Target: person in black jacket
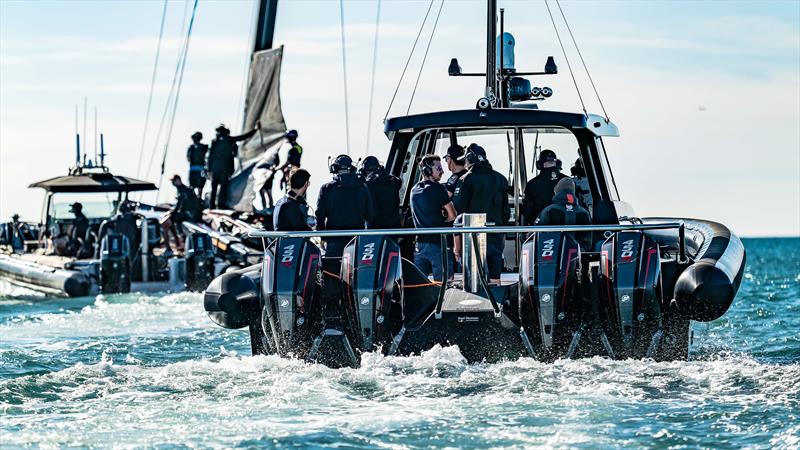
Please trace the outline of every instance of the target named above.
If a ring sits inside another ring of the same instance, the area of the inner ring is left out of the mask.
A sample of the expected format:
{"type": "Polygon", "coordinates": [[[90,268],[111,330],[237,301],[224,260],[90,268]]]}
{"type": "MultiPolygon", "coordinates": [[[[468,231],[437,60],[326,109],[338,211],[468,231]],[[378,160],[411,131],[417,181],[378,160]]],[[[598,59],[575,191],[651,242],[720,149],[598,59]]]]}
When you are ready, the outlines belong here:
{"type": "MultiPolygon", "coordinates": [[[[556,185],[552,204],[546,207],[539,215],[535,221],[535,225],[589,225],[591,222],[589,212],[579,204],[575,194],[576,188],[575,183],[572,178],[567,177],[560,180],[556,185]]],[[[591,233],[583,233],[578,233],[575,237],[584,249],[591,249],[591,233]]]]}
{"type": "Polygon", "coordinates": [[[170,234],[174,235],[178,250],[183,250],[183,242],[180,231],[183,221],[196,222],[202,221],[202,205],[199,199],[191,188],[183,184],[181,177],[176,174],[169,179],[176,189],[177,193],[175,206],[161,219],[162,235],[165,242],[169,247],[169,242],[170,234]]]}
{"type": "MultiPolygon", "coordinates": [[[[318,230],[333,230],[364,229],[367,223],[373,219],[373,205],[369,191],[363,182],[357,174],[351,158],[346,155],[338,155],[329,167],[330,171],[334,176],[332,181],[325,184],[321,187],[317,201],[316,216],[318,230]]],[[[325,257],[341,257],[345,245],[353,238],[349,237],[324,239],[326,253],[325,257]]]]}
{"type": "Polygon", "coordinates": [[[467,172],[465,165],[465,151],[463,147],[457,144],[454,144],[449,147],[444,158],[452,175],[446,181],[445,186],[450,197],[452,198],[461,179],[467,172]]]}
{"type": "Polygon", "coordinates": [[[532,225],[542,210],[551,203],[554,193],[554,188],[558,181],[567,176],[561,172],[561,162],[552,150],[546,149],[542,150],[536,163],[536,167],[540,171],[538,175],[530,180],[526,185],[522,207],[522,213],[525,225],[532,225]]]}
{"type": "Polygon", "coordinates": [[[260,127],[260,123],[256,123],[256,128],[242,135],[236,136],[230,136],[230,130],[223,125],[216,128],[217,134],[209,149],[207,170],[211,176],[211,187],[210,208],[214,209],[218,206],[221,208],[227,208],[228,183],[230,178],[234,171],[234,161],[238,153],[238,149],[237,142],[251,138],[260,127]]]}
{"type": "MultiPolygon", "coordinates": [[[[471,144],[467,149],[465,155],[468,171],[463,177],[453,196],[453,202],[458,213],[486,213],[486,223],[496,226],[503,226],[510,220],[510,208],[508,200],[508,181],[503,175],[493,169],[486,156],[485,150],[477,144],[471,144]]],[[[486,265],[488,269],[488,275],[491,283],[499,284],[503,265],[503,254],[505,239],[503,234],[492,233],[487,235],[487,244],[486,265]]],[[[460,249],[457,241],[455,248],[456,258],[460,260],[460,249]]]]}
{"type": "Polygon", "coordinates": [[[189,184],[192,188],[196,189],[198,198],[202,198],[202,191],[206,181],[204,170],[205,166],[206,155],[209,147],[201,142],[203,137],[202,133],[197,130],[191,137],[193,143],[187,150],[187,159],[189,163],[189,184]]]}
{"type": "Polygon", "coordinates": [[[401,188],[401,180],[387,172],[375,156],[368,156],[362,162],[359,172],[370,193],[374,210],[373,219],[366,224],[368,229],[383,229],[400,228],[401,224],[399,192],[401,188]]]}
{"type": "Polygon", "coordinates": [[[311,228],[308,223],[308,206],[306,202],[305,195],[310,184],[310,173],[303,169],[294,169],[289,177],[290,189],[286,195],[277,201],[273,214],[273,226],[275,231],[310,231],[311,228]]]}

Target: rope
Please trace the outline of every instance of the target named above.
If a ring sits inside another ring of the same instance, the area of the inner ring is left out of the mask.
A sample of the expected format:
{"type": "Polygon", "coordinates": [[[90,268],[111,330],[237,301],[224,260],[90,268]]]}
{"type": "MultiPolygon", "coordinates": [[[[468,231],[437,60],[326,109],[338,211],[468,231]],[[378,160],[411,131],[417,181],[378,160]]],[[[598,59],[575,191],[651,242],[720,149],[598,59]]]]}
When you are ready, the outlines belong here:
{"type": "Polygon", "coordinates": [[[346,48],[344,21],[344,9],[343,0],[340,0],[340,29],[341,33],[342,55],[343,80],[344,94],[345,123],[346,141],[346,152],[348,156],[350,153],[350,142],[349,119],[348,91],[347,84],[346,48]]]}
{"type": "Polygon", "coordinates": [[[569,25],[562,8],[561,7],[559,0],[555,0],[569,33],[578,54],[589,79],[592,87],[605,116],[607,124],[610,121],[609,116],[607,113],[589,70],[579,49],[578,45],[569,25]]]}
{"type": "Polygon", "coordinates": [[[365,157],[369,152],[370,144],[371,124],[373,109],[374,90],[376,69],[377,55],[379,32],[381,0],[377,0],[377,6],[374,43],[373,45],[372,66],[371,81],[369,97],[368,117],[368,121],[366,133],[365,157]]]}
{"type": "Polygon", "coordinates": [[[410,53],[406,62],[395,90],[383,120],[385,122],[389,114],[394,101],[399,90],[401,84],[410,62],[428,17],[432,7],[434,0],[431,0],[413,45],[410,53]]]}
{"type": "Polygon", "coordinates": [[[335,273],[324,270],[322,270],[322,273],[329,276],[337,279],[341,279],[340,275],[335,273]]]}
{"type": "Polygon", "coordinates": [[[177,87],[175,93],[171,116],[167,136],[165,140],[160,173],[156,202],[158,201],[164,173],[165,169],[165,165],[168,149],[180,95],[180,92],[187,59],[189,44],[198,5],[198,0],[194,0],[194,3],[185,41],[180,67],[180,72],[177,87]]]}
{"type": "MultiPolygon", "coordinates": [[[[245,118],[241,117],[244,108],[245,90],[248,84],[250,63],[252,58],[252,52],[250,47],[246,47],[246,62],[243,69],[239,100],[237,109],[236,118],[233,123],[239,123],[239,119],[242,118],[242,132],[245,132],[244,127],[244,122],[245,118]]],[[[252,45],[253,41],[253,36],[257,27],[257,13],[259,2],[254,1],[251,10],[251,16],[253,17],[250,30],[248,35],[247,46],[252,45]]]]}
{"type": "Polygon", "coordinates": [[[415,95],[422,72],[423,71],[428,54],[438,23],[440,15],[442,11],[445,0],[442,0],[432,29],[428,44],[427,45],[417,78],[414,86],[406,113],[408,116],[415,95]]]}
{"type": "Polygon", "coordinates": [[[164,0],[164,4],[162,12],[161,21],[156,53],[152,73],[146,112],[146,114],[139,155],[136,173],[137,177],[140,175],[142,160],[149,121],[152,103],[155,82],[160,55],[168,3],[168,0],[164,0]]]}
{"type": "MultiPolygon", "coordinates": [[[[166,102],[164,110],[150,156],[145,174],[145,178],[148,178],[150,173],[155,156],[166,119],[168,115],[171,102],[173,97],[181,62],[181,57],[185,43],[184,41],[179,49],[179,56],[166,102]]],[[[188,8],[189,0],[185,0],[185,4],[184,13],[181,21],[182,25],[179,35],[183,36],[186,24],[186,17],[188,13],[188,8]]]]}
{"type": "Polygon", "coordinates": [[[558,40],[560,46],[562,50],[562,53],[567,63],[568,68],[575,87],[583,110],[586,117],[588,117],[588,113],[585,106],[581,93],[576,80],[568,58],[555,22],[548,2],[547,0],[544,0],[546,6],[558,40]]]}

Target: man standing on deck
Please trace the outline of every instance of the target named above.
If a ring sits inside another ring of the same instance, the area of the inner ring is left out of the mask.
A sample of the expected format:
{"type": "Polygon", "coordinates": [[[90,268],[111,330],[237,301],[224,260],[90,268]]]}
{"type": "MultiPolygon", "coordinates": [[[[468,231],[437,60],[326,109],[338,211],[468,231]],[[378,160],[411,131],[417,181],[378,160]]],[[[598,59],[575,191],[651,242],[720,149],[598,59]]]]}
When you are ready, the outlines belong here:
{"type": "Polygon", "coordinates": [[[401,183],[400,179],[388,173],[375,156],[368,156],[361,162],[360,175],[364,181],[370,193],[374,209],[374,218],[366,224],[368,229],[388,229],[401,227],[401,222],[399,200],[399,192],[401,188],[401,183]]]}
{"type": "Polygon", "coordinates": [[[285,189],[288,182],[289,174],[293,168],[299,168],[301,165],[301,160],[303,152],[303,147],[297,142],[298,132],[295,130],[290,130],[286,133],[285,137],[290,146],[287,155],[287,162],[276,170],[284,172],[281,181],[281,190],[285,189]]]}
{"type": "Polygon", "coordinates": [[[208,172],[211,176],[211,189],[210,208],[214,209],[218,206],[225,209],[227,205],[228,186],[229,180],[234,171],[234,160],[238,153],[238,149],[237,142],[250,138],[260,127],[260,123],[256,123],[256,128],[242,135],[236,136],[230,136],[230,130],[226,128],[223,124],[216,128],[217,136],[212,142],[208,155],[208,172]]]}
{"type": "MultiPolygon", "coordinates": [[[[357,174],[351,158],[346,155],[338,155],[329,167],[330,171],[334,176],[332,181],[325,184],[321,187],[318,197],[316,212],[317,230],[333,230],[364,229],[367,223],[373,219],[373,205],[369,191],[357,174]]],[[[324,239],[325,247],[325,257],[341,257],[345,246],[353,237],[336,237],[324,239]]]]}
{"type": "Polygon", "coordinates": [[[458,144],[454,144],[449,147],[444,158],[448,165],[448,169],[451,173],[451,175],[446,182],[445,186],[451,199],[461,179],[467,172],[465,165],[465,161],[464,157],[465,153],[464,148],[458,144]]]}
{"type": "MultiPolygon", "coordinates": [[[[468,213],[485,213],[487,224],[491,223],[495,226],[503,226],[510,220],[510,208],[508,200],[508,181],[503,175],[493,169],[486,156],[485,150],[480,146],[473,143],[466,150],[465,158],[468,171],[463,177],[454,194],[453,202],[459,214],[468,213]]],[[[490,283],[500,284],[503,262],[503,252],[505,244],[505,235],[496,233],[487,233],[486,264],[490,283]]],[[[459,260],[461,248],[455,247],[456,256],[459,260]]]]}
{"type": "Polygon", "coordinates": [[[204,170],[205,166],[206,155],[209,147],[201,142],[203,137],[202,133],[198,131],[191,136],[192,143],[187,150],[187,159],[189,163],[189,183],[191,187],[197,190],[196,195],[202,199],[202,191],[206,181],[204,170]]]}
{"type": "Polygon", "coordinates": [[[536,163],[536,167],[540,171],[538,175],[530,180],[526,185],[522,207],[522,213],[525,225],[532,225],[543,209],[552,203],[555,185],[567,175],[561,173],[561,162],[552,150],[547,149],[542,150],[536,163]]]}
{"type": "Polygon", "coordinates": [[[309,225],[308,206],[306,202],[305,195],[310,184],[310,173],[303,169],[294,169],[289,177],[290,189],[286,195],[277,201],[273,214],[273,226],[275,231],[309,231],[312,229],[309,225]]]}
{"type": "MultiPolygon", "coordinates": [[[[443,170],[439,156],[435,155],[425,155],[418,165],[423,179],[413,187],[410,196],[410,202],[413,220],[416,228],[437,228],[451,226],[456,217],[456,211],[444,186],[439,182],[443,174],[443,170]]],[[[441,247],[441,237],[437,235],[424,234],[417,237],[417,246],[414,258],[414,264],[426,275],[432,275],[435,281],[444,281],[444,268],[442,262],[443,252],[447,250],[441,247]]],[[[448,280],[452,275],[452,266],[447,275],[448,280]]]]}

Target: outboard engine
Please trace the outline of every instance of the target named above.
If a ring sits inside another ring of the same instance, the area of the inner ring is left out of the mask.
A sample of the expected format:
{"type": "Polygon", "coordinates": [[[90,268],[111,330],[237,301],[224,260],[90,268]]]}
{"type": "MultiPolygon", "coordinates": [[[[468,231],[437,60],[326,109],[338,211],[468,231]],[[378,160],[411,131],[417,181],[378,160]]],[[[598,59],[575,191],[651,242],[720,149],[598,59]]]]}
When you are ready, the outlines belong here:
{"type": "Polygon", "coordinates": [[[262,298],[262,324],[266,338],[268,352],[284,355],[290,352],[307,355],[314,337],[321,327],[321,308],[319,286],[320,249],[308,239],[298,238],[280,238],[275,243],[274,254],[267,249],[262,264],[261,289],[264,294],[262,298]]]}
{"type": "Polygon", "coordinates": [[[341,276],[344,292],[343,296],[348,333],[355,348],[362,351],[371,351],[380,346],[388,350],[393,325],[400,322],[400,307],[402,299],[401,277],[402,277],[400,249],[395,241],[384,236],[358,236],[350,242],[344,251],[341,266],[341,276]]]}
{"type": "Polygon", "coordinates": [[[100,290],[104,293],[126,293],[130,292],[131,282],[131,271],[129,255],[129,250],[130,246],[128,238],[122,234],[110,233],[105,235],[101,243],[100,258],[100,290]]]}
{"type": "Polygon", "coordinates": [[[186,240],[185,266],[186,274],[186,286],[189,291],[202,291],[207,287],[214,277],[214,265],[215,261],[214,250],[212,246],[210,237],[204,233],[190,233],[186,240]]]}
{"type": "Polygon", "coordinates": [[[632,358],[655,357],[663,334],[661,309],[662,295],[660,255],[658,244],[641,232],[635,231],[622,231],[614,234],[603,243],[600,258],[600,292],[604,334],[602,338],[607,353],[613,358],[632,358]]]}
{"type": "Polygon", "coordinates": [[[579,300],[583,296],[577,296],[579,280],[581,252],[579,244],[571,235],[559,232],[543,232],[532,235],[523,245],[521,251],[519,305],[521,325],[520,333],[528,352],[535,358],[550,361],[560,357],[572,357],[581,335],[582,313],[585,309],[579,300]]]}
{"type": "Polygon", "coordinates": [[[214,279],[205,290],[204,299],[204,308],[213,322],[220,326],[230,329],[237,329],[249,326],[252,351],[253,355],[265,353],[266,344],[260,320],[260,305],[261,291],[259,282],[261,265],[256,264],[245,268],[225,273],[214,279]]]}

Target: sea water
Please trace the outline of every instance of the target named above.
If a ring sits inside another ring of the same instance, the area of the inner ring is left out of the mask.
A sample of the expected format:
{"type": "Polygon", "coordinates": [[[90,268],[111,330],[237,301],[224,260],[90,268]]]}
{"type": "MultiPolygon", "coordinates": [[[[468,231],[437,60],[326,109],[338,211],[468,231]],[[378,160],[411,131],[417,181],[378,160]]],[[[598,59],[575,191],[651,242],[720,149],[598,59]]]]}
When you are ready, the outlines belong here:
{"type": "Polygon", "coordinates": [[[586,448],[800,448],[800,239],[745,239],[749,263],[738,295],[727,315],[709,324],[694,324],[695,341],[689,362],[617,361],[597,358],[542,364],[527,358],[495,364],[466,365],[457,348],[435,348],[417,357],[364,356],[360,369],[337,369],[276,357],[250,357],[247,333],[221,329],[205,317],[200,294],[143,295],[136,294],[70,299],[47,298],[3,283],[0,291],[0,447],[195,448],[327,447],[336,448],[522,448],[541,447],[586,448]]]}

